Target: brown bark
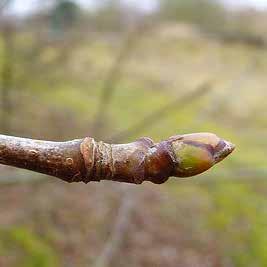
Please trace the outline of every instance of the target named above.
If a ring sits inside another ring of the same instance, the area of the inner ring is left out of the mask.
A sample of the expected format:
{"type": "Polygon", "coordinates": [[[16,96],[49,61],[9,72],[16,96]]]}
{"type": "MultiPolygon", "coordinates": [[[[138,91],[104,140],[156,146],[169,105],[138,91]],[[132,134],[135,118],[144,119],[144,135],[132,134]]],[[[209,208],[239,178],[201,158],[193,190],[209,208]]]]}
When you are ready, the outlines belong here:
{"type": "Polygon", "coordinates": [[[75,140],[67,142],[56,142],[42,141],[23,138],[0,135],[0,163],[3,164],[34,171],[57,177],[70,182],[82,180],[82,178],[85,174],[85,169],[83,157],[80,151],[80,146],[83,140],[75,140]]]}
{"type": "Polygon", "coordinates": [[[79,139],[65,142],[55,142],[35,140],[23,138],[0,135],[0,163],[3,164],[34,171],[57,177],[68,182],[85,182],[107,180],[139,184],[145,181],[149,181],[159,184],[165,182],[170,176],[183,177],[187,177],[202,173],[224,158],[233,151],[234,147],[232,144],[217,137],[216,135],[207,133],[202,133],[198,134],[180,135],[155,144],[150,138],[142,138],[134,142],[127,144],[109,144],[102,142],[97,142],[92,138],[79,139]]]}

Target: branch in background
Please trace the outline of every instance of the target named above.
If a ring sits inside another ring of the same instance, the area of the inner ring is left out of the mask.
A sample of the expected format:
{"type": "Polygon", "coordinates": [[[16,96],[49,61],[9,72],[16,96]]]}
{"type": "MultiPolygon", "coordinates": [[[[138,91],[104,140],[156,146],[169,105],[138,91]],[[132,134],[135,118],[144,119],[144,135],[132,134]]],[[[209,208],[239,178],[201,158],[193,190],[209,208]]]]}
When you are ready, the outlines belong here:
{"type": "Polygon", "coordinates": [[[204,83],[192,92],[190,92],[181,97],[182,96],[180,96],[173,101],[169,103],[165,106],[161,108],[149,115],[144,118],[136,124],[128,129],[121,132],[110,138],[108,141],[117,142],[121,140],[125,140],[128,137],[134,136],[134,135],[138,134],[148,127],[150,127],[154,124],[159,122],[160,119],[164,118],[165,115],[169,112],[174,109],[177,109],[177,107],[180,109],[185,107],[189,104],[191,104],[194,99],[198,99],[208,93],[211,89],[211,87],[209,83],[204,83]]]}
{"type": "Polygon", "coordinates": [[[106,243],[103,250],[97,258],[93,266],[96,267],[105,267],[112,266],[114,260],[118,252],[123,245],[124,239],[127,234],[135,206],[136,206],[136,196],[134,188],[127,186],[128,187],[123,186],[124,192],[120,202],[121,202],[115,222],[110,237],[106,243]]]}
{"type": "Polygon", "coordinates": [[[57,177],[68,182],[85,182],[107,180],[139,184],[145,181],[150,181],[157,184],[164,183],[170,176],[183,177],[193,176],[204,172],[223,159],[233,151],[234,146],[230,143],[217,137],[216,135],[208,133],[197,133],[199,134],[178,135],[161,142],[155,144],[150,138],[142,138],[134,142],[126,144],[108,144],[101,141],[97,142],[92,138],[81,139],[65,142],[57,142],[43,141],[0,135],[0,163],[3,164],[34,171],[57,177]]]}
{"type": "Polygon", "coordinates": [[[106,119],[107,110],[110,103],[113,95],[114,95],[115,87],[121,76],[121,72],[126,62],[130,56],[134,48],[140,40],[140,38],[146,31],[148,27],[147,22],[144,18],[128,35],[123,46],[113,64],[104,82],[102,87],[101,94],[97,111],[93,125],[93,131],[96,137],[102,138],[103,125],[106,119]]]}
{"type": "Polygon", "coordinates": [[[1,116],[1,130],[6,134],[8,134],[10,130],[10,123],[11,107],[12,105],[10,97],[10,90],[12,89],[13,83],[14,70],[13,65],[14,57],[13,59],[14,49],[13,39],[14,31],[12,24],[6,23],[3,27],[2,31],[3,41],[4,52],[3,63],[1,74],[1,78],[2,82],[1,87],[1,107],[2,111],[1,116]]]}

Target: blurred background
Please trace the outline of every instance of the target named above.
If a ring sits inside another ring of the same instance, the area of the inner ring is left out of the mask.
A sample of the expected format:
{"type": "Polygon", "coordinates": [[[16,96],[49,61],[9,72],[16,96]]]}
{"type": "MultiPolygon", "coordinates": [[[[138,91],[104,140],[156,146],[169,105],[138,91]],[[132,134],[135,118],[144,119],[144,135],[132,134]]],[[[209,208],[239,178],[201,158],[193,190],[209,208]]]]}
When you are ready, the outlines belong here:
{"type": "Polygon", "coordinates": [[[267,167],[266,163],[267,139],[267,8],[267,1],[163,0],[92,0],[88,1],[54,0],[44,1],[0,0],[0,133],[11,135],[58,141],[93,136],[98,140],[114,142],[128,142],[142,136],[148,136],[157,141],[176,134],[206,131],[215,133],[236,144],[237,148],[233,155],[211,170],[197,177],[189,179],[171,179],[164,185],[159,186],[146,183],[140,186],[123,185],[113,182],[81,184],[68,184],[54,178],[4,166],[0,166],[0,267],[86,267],[123,267],[239,267],[243,266],[260,267],[267,266],[267,167]]]}

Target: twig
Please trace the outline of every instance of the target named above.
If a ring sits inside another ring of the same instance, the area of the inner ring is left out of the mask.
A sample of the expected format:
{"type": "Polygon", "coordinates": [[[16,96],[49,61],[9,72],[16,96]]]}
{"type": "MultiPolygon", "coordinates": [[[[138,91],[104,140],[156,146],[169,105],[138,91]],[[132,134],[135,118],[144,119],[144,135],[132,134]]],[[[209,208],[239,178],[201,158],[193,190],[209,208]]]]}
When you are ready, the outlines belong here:
{"type": "Polygon", "coordinates": [[[207,133],[200,133],[198,134],[180,135],[168,138],[168,139],[155,144],[150,138],[142,138],[134,142],[126,144],[108,144],[101,141],[97,142],[92,138],[79,139],[65,142],[55,142],[35,140],[10,136],[0,135],[0,163],[6,165],[22,168],[54,176],[68,182],[85,182],[107,180],[139,184],[145,181],[150,181],[154,183],[164,183],[170,176],[183,177],[188,177],[204,172],[215,164],[223,159],[233,151],[234,146],[230,143],[217,137],[216,135],[207,133]]]}

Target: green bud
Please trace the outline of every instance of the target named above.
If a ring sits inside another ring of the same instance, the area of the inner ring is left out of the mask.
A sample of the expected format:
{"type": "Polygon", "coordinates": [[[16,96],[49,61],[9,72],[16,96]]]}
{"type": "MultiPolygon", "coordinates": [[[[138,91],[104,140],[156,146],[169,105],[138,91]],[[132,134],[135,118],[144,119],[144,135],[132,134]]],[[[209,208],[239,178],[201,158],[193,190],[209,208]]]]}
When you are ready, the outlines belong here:
{"type": "Polygon", "coordinates": [[[173,175],[179,177],[187,177],[199,174],[207,170],[230,154],[234,149],[234,145],[218,137],[214,134],[208,133],[198,133],[194,134],[191,134],[171,137],[171,143],[172,147],[175,157],[176,163],[174,173],[173,175]]]}

